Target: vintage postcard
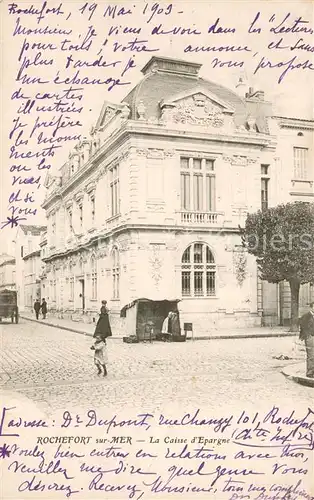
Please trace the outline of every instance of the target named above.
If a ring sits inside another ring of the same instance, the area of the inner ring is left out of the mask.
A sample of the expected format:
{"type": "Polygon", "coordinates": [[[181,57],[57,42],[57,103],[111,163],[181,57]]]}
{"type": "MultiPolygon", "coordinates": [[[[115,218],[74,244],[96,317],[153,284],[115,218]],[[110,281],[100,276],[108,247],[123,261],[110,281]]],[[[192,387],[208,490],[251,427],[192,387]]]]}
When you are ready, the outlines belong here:
{"type": "Polygon", "coordinates": [[[232,0],[159,2],[140,0],[120,2],[73,0],[1,0],[0,318],[0,500],[129,500],[181,499],[188,500],[314,500],[313,465],[314,423],[314,5],[312,1],[232,0]]]}

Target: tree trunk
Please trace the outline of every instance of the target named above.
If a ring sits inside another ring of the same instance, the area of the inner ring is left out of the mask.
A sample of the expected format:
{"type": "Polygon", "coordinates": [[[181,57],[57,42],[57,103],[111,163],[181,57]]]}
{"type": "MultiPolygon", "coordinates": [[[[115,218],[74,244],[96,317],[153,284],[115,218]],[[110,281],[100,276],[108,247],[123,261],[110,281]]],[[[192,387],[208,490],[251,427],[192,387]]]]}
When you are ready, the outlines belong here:
{"type": "Polygon", "coordinates": [[[292,280],[288,283],[290,284],[291,298],[291,326],[290,331],[293,332],[297,332],[299,327],[299,302],[300,282],[297,280],[292,280]]]}

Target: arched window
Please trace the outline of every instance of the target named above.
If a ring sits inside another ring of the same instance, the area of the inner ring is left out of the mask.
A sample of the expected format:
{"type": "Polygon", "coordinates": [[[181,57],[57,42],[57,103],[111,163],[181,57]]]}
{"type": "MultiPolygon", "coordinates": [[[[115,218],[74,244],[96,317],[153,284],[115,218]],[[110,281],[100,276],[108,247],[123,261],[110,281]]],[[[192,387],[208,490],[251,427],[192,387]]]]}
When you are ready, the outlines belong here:
{"type": "Polygon", "coordinates": [[[91,261],[91,278],[92,292],[91,296],[92,300],[96,300],[97,298],[97,262],[95,256],[92,256],[91,261]]]}
{"type": "Polygon", "coordinates": [[[201,243],[193,243],[184,251],[181,262],[181,281],[182,297],[203,297],[214,296],[216,292],[216,267],[213,255],[208,245],[201,243]]]}
{"type": "Polygon", "coordinates": [[[112,269],[113,289],[113,299],[118,299],[119,297],[120,274],[120,272],[119,252],[117,247],[114,247],[112,253],[112,269]]]}

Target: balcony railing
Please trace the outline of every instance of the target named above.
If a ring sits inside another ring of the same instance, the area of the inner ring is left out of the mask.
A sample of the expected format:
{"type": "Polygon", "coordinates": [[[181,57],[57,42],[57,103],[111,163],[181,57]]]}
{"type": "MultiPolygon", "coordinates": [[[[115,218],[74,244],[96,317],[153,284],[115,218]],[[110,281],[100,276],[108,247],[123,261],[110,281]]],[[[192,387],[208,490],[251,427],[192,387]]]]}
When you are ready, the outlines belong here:
{"type": "Polygon", "coordinates": [[[188,224],[211,225],[217,225],[220,221],[220,216],[223,214],[216,212],[206,212],[186,211],[180,211],[180,222],[183,224],[188,224]]]}
{"type": "Polygon", "coordinates": [[[296,179],[291,181],[291,192],[293,193],[309,195],[314,194],[313,186],[314,182],[310,180],[306,180],[296,179]]]}

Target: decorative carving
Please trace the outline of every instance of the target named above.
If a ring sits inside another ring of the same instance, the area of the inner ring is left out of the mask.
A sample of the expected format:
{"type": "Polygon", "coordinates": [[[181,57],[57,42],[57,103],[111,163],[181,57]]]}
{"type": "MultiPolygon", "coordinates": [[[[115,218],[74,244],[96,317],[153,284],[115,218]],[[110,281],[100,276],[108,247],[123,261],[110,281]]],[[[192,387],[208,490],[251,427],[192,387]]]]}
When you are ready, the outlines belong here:
{"type": "Polygon", "coordinates": [[[172,157],[174,156],[176,152],[174,151],[176,150],[164,150],[164,156],[165,158],[172,157]]]}
{"type": "Polygon", "coordinates": [[[144,101],[140,101],[137,107],[137,111],[139,118],[139,120],[144,120],[145,118],[146,108],[143,102],[144,101]]]}
{"type": "Polygon", "coordinates": [[[87,186],[85,190],[88,194],[90,194],[95,191],[96,187],[96,186],[95,182],[90,182],[87,186]]]}
{"type": "Polygon", "coordinates": [[[182,124],[199,125],[218,128],[224,126],[224,116],[221,108],[213,104],[213,102],[204,95],[199,93],[191,97],[177,102],[175,106],[167,104],[169,105],[163,105],[161,119],[164,122],[170,122],[182,124]]]}
{"type": "Polygon", "coordinates": [[[160,149],[150,148],[146,148],[148,149],[137,149],[136,152],[138,156],[144,156],[144,157],[153,159],[160,158],[164,158],[164,150],[160,149]]]}
{"type": "Polygon", "coordinates": [[[147,154],[147,158],[154,159],[163,158],[164,156],[164,150],[160,149],[155,149],[149,148],[147,154]]]}
{"type": "Polygon", "coordinates": [[[130,113],[130,109],[128,105],[126,104],[125,104],[122,109],[120,115],[122,120],[127,120],[129,117],[130,113]]]}
{"type": "Polygon", "coordinates": [[[248,158],[243,156],[236,156],[236,155],[231,157],[229,156],[223,156],[222,160],[233,165],[241,165],[243,166],[247,164],[248,162],[248,158]]]}
{"type": "Polygon", "coordinates": [[[234,165],[243,166],[247,165],[248,160],[247,157],[241,156],[234,156],[233,159],[233,163],[234,165]]]}
{"type": "Polygon", "coordinates": [[[255,158],[247,158],[247,163],[249,164],[253,164],[257,162],[257,159],[255,158]]]}
{"type": "Polygon", "coordinates": [[[223,155],[222,160],[227,163],[232,163],[233,159],[233,157],[229,156],[224,156],[223,155]]]}
{"type": "Polygon", "coordinates": [[[76,193],[74,197],[76,202],[78,202],[82,200],[84,196],[84,191],[81,191],[77,193],[77,195],[76,193]]]}
{"type": "Polygon", "coordinates": [[[152,277],[156,287],[157,289],[159,286],[159,284],[162,278],[162,268],[163,262],[160,255],[160,245],[154,245],[153,243],[152,248],[152,255],[149,260],[151,266],[152,272],[152,277]]]}
{"type": "Polygon", "coordinates": [[[241,288],[247,276],[247,254],[245,250],[243,249],[235,250],[234,248],[233,253],[233,257],[234,273],[236,274],[236,278],[238,283],[241,288]]]}
{"type": "Polygon", "coordinates": [[[256,132],[257,130],[256,123],[256,119],[252,117],[249,117],[247,121],[247,126],[248,124],[249,131],[256,132]]]}
{"type": "Polygon", "coordinates": [[[118,160],[118,162],[126,160],[129,156],[130,155],[130,151],[129,149],[124,151],[123,151],[119,157],[118,160]]]}

